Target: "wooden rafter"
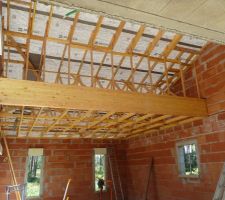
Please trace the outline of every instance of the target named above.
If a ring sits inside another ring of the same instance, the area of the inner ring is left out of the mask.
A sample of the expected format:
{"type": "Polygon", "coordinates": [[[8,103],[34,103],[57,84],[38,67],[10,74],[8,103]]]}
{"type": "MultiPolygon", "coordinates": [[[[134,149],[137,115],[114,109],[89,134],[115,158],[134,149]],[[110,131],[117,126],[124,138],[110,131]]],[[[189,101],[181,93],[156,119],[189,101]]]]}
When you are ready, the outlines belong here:
{"type": "MultiPolygon", "coordinates": [[[[182,37],[182,35],[176,34],[173,39],[166,47],[160,56],[161,59],[164,59],[164,62],[162,63],[168,62],[168,58],[167,58],[171,52],[175,47],[182,37]]],[[[141,81],[142,85],[148,77],[148,74],[146,74],[141,81]]],[[[157,61],[151,66],[151,70],[153,70],[155,66],[156,66],[158,62],[157,61]]],[[[183,65],[179,60],[177,64],[183,65]]],[[[174,62],[169,62],[172,63],[174,62]]]]}
{"type": "Polygon", "coordinates": [[[75,30],[76,25],[78,21],[80,13],[78,12],[75,16],[73,22],[73,23],[70,28],[70,30],[67,37],[67,42],[64,47],[60,63],[57,75],[55,80],[56,84],[59,80],[61,80],[60,74],[64,59],[67,48],[69,46],[68,50],[69,49],[71,48],[71,44],[75,30]]]}
{"type": "MultiPolygon", "coordinates": [[[[17,45],[17,43],[15,39],[11,36],[8,36],[9,40],[15,45],[15,47],[20,55],[21,55],[24,60],[25,62],[27,58],[25,54],[19,45],[17,45]]],[[[36,71],[35,67],[28,58],[29,68],[30,66],[33,70],[32,71],[35,76],[40,80],[41,80],[40,76],[39,75],[36,71]]]]}
{"type": "Polygon", "coordinates": [[[67,115],[68,111],[67,109],[65,110],[64,110],[62,114],[57,118],[58,119],[53,122],[55,123],[53,123],[47,128],[43,134],[45,134],[52,130],[55,126],[58,122],[59,124],[60,119],[61,120],[67,115]]]}
{"type": "Polygon", "coordinates": [[[33,128],[38,120],[43,110],[43,106],[42,109],[41,107],[36,117],[35,118],[35,119],[32,124],[27,134],[27,138],[29,136],[33,129],[33,128]]]}
{"type": "Polygon", "coordinates": [[[88,125],[87,127],[80,130],[79,133],[81,133],[81,134],[88,130],[89,129],[104,121],[104,120],[108,118],[114,114],[116,113],[114,112],[111,112],[107,113],[101,117],[99,117],[101,118],[97,120],[88,125]]]}
{"type": "MultiPolygon", "coordinates": [[[[192,48],[193,44],[187,45],[180,41],[182,36],[178,34],[171,40],[163,36],[165,31],[160,30],[156,35],[145,33],[145,25],[140,25],[138,32],[132,31],[133,37],[126,50],[120,50],[118,41],[125,42],[123,36],[131,31],[125,28],[125,21],[121,21],[117,27],[110,26],[114,32],[108,46],[94,43],[101,29],[107,30],[107,22],[101,15],[96,22],[89,22],[96,25],[88,38],[88,43],[81,43],[73,41],[77,23],[85,23],[83,19],[79,19],[79,11],[74,18],[70,18],[71,24],[67,38],[50,37],[49,31],[52,18],[60,18],[53,15],[53,5],[49,12],[44,35],[35,35],[33,31],[36,8],[36,2],[29,2],[14,0],[7,0],[7,20],[4,32],[5,40],[4,45],[9,57],[5,59],[5,68],[7,73],[9,63],[23,65],[25,70],[24,77],[28,79],[28,71],[33,73],[39,82],[22,81],[5,79],[0,79],[0,88],[1,94],[0,99],[3,109],[0,113],[0,124],[6,132],[16,130],[19,137],[30,137],[34,136],[55,138],[62,137],[71,138],[75,137],[96,138],[109,138],[132,137],[138,134],[144,134],[149,132],[187,123],[200,119],[207,114],[205,100],[197,98],[189,98],[175,97],[176,93],[169,88],[180,78],[185,97],[185,82],[183,73],[191,67],[195,57],[201,52],[192,48]],[[27,33],[10,30],[10,2],[25,6],[29,17],[27,33]],[[39,70],[30,60],[30,44],[34,41],[42,42],[39,70]],[[47,42],[62,44],[64,46],[61,57],[46,54],[46,46],[47,42]],[[58,71],[45,66],[45,61],[48,58],[60,61],[58,71]],[[52,84],[42,83],[48,80],[50,72],[56,76],[55,82],[60,84],[52,84]],[[140,40],[148,46],[139,53],[135,49],[140,40]],[[168,43],[163,51],[159,48],[161,56],[154,56],[158,46],[161,47],[161,42],[168,43]],[[23,60],[16,59],[9,55],[17,52],[22,56],[23,60]],[[90,65],[89,75],[83,73],[84,65],[90,65]],[[62,70],[63,62],[68,61],[68,70],[62,70]],[[79,51],[76,58],[71,52],[71,48],[79,51]],[[174,50],[179,52],[175,58],[170,55],[174,50]],[[164,65],[164,70],[158,70],[159,63],[164,65]],[[23,39],[25,43],[17,43],[17,38],[23,39]],[[190,55],[183,61],[182,56],[186,53],[190,55]],[[129,58],[129,67],[124,61],[129,58]],[[98,59],[94,57],[99,52],[103,53],[98,55],[98,59]],[[146,38],[151,38],[148,44],[146,38]],[[77,73],[73,72],[76,66],[77,73]],[[82,49],[84,55],[80,55],[82,49]],[[90,54],[90,60],[86,58],[90,54]],[[121,75],[117,75],[121,69],[121,75]],[[90,86],[94,88],[81,87],[90,86]],[[154,80],[159,76],[158,81],[154,80]],[[99,55],[102,56],[99,61],[99,55]],[[146,67],[142,65],[144,62],[146,67]]],[[[196,49],[201,49],[196,44],[196,49]]]]}
{"type": "Polygon", "coordinates": [[[88,42],[88,46],[92,47],[89,49],[85,49],[81,62],[78,69],[77,75],[79,76],[83,66],[85,58],[86,58],[88,51],[89,50],[90,50],[91,64],[91,83],[92,87],[94,83],[93,79],[94,77],[93,70],[93,52],[94,42],[100,30],[102,22],[103,22],[104,17],[102,16],[101,15],[98,19],[95,29],[92,32],[88,42]]]}
{"type": "MultiPolygon", "coordinates": [[[[134,36],[129,45],[127,48],[126,52],[130,54],[129,57],[132,59],[134,53],[133,51],[141,37],[142,37],[142,35],[144,32],[145,26],[143,25],[141,25],[136,35],[134,36]]],[[[112,78],[110,79],[115,79],[115,77],[124,61],[126,57],[127,56],[122,56],[122,58],[120,60],[119,64],[116,69],[112,75],[112,78]]],[[[111,82],[109,82],[109,85],[113,83],[111,82]]],[[[112,52],[113,54],[115,53],[113,52],[112,52]]],[[[108,85],[107,87],[109,87],[108,85]]]]}
{"type": "MultiPolygon", "coordinates": [[[[26,58],[25,62],[24,71],[23,79],[27,80],[28,78],[28,74],[29,62],[29,58],[30,44],[30,35],[32,34],[33,28],[32,26],[33,24],[32,8],[32,4],[33,5],[31,1],[29,7],[29,12],[28,27],[27,33],[29,36],[27,39],[26,37],[26,58]]],[[[35,9],[33,9],[34,13],[35,12],[36,6],[36,2],[33,4],[35,5],[35,9]]]]}
{"type": "MultiPolygon", "coordinates": [[[[149,55],[150,55],[150,54],[159,41],[162,36],[163,36],[164,32],[165,31],[160,30],[155,37],[148,45],[146,49],[144,54],[149,55]]],[[[136,71],[139,67],[144,58],[145,57],[141,57],[138,62],[136,66],[135,66],[133,70],[129,76],[127,81],[131,81],[130,80],[133,76],[136,71]]],[[[149,63],[149,58],[148,61],[149,63]]],[[[150,72],[150,69],[149,70],[150,72]]]]}
{"type": "MultiPolygon", "coordinates": [[[[42,75],[43,68],[45,67],[46,51],[47,42],[46,38],[48,37],[50,29],[52,16],[53,12],[53,6],[51,5],[48,19],[46,23],[46,26],[44,35],[44,39],[42,45],[41,54],[39,66],[39,77],[41,77],[42,75]]],[[[44,80],[45,78],[45,73],[43,73],[43,78],[44,80]]]]}

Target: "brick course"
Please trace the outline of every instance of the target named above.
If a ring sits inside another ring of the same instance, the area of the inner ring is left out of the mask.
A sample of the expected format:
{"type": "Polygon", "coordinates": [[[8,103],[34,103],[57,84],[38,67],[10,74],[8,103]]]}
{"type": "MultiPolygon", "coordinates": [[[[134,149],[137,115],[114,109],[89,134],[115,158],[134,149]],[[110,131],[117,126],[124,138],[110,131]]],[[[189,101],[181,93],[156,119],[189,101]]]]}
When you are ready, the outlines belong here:
{"type": "MultiPolygon", "coordinates": [[[[122,142],[113,140],[93,140],[85,139],[65,140],[61,139],[57,140],[52,139],[8,139],[8,143],[18,183],[23,183],[24,181],[28,148],[44,148],[44,176],[43,183],[44,187],[42,199],[47,200],[55,200],[62,199],[62,198],[68,178],[73,178],[68,193],[71,199],[98,199],[98,193],[94,193],[93,182],[93,148],[115,147],[118,155],[118,160],[122,178],[124,177],[122,168],[124,164],[124,157],[119,155],[124,155],[123,144],[122,142]]],[[[5,155],[0,157],[0,199],[6,199],[5,190],[5,185],[10,184],[10,173],[8,164],[5,160],[5,155]]],[[[105,192],[104,196],[109,198],[109,194],[105,192]]],[[[108,169],[108,175],[110,179],[110,173],[108,169]]]]}
{"type": "MultiPolygon", "coordinates": [[[[155,190],[152,191],[153,199],[158,200],[211,200],[221,171],[222,166],[225,161],[225,46],[213,44],[209,44],[204,50],[202,54],[196,62],[197,80],[198,78],[201,97],[206,99],[209,112],[209,117],[194,122],[153,133],[152,133],[129,139],[127,143],[127,173],[129,174],[127,184],[127,193],[128,199],[136,200],[140,200],[142,196],[142,184],[138,184],[144,179],[145,180],[148,174],[148,161],[149,157],[153,157],[155,162],[154,167],[154,176],[155,190]],[[187,180],[179,177],[178,172],[176,149],[175,145],[180,140],[196,139],[198,143],[200,160],[200,179],[187,180]]],[[[187,97],[197,97],[197,89],[194,76],[194,71],[191,69],[186,72],[185,76],[185,85],[187,97]]],[[[177,81],[170,89],[178,95],[182,95],[182,89],[181,82],[177,81]]]]}

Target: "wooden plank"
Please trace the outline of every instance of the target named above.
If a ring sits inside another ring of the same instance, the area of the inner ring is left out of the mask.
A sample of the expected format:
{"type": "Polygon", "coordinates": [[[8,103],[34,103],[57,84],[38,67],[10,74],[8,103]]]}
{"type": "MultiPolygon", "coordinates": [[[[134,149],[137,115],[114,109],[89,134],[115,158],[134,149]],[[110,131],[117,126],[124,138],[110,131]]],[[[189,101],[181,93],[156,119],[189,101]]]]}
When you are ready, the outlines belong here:
{"type": "MultiPolygon", "coordinates": [[[[163,63],[164,63],[165,59],[160,57],[148,56],[150,55],[134,52],[122,52],[113,50],[113,51],[108,47],[100,46],[96,45],[92,46],[90,45],[77,42],[71,42],[71,48],[77,48],[87,50],[91,50],[99,52],[103,52],[112,53],[115,55],[122,56],[132,56],[130,55],[136,56],[145,57],[151,60],[152,61],[163,63]]],[[[4,30],[4,34],[8,36],[20,37],[25,38],[29,37],[26,33],[22,33],[18,32],[4,30]]],[[[54,42],[62,44],[69,44],[69,41],[64,39],[57,38],[51,37],[47,37],[46,39],[51,42],[54,42]]],[[[178,64],[186,66],[191,66],[190,64],[186,64],[175,59],[166,58],[166,61],[172,63],[178,64]]],[[[30,39],[34,40],[43,41],[45,37],[41,36],[35,35],[34,34],[30,36],[30,39]]]]}
{"type": "MultiPolygon", "coordinates": [[[[110,47],[112,51],[113,50],[120,36],[125,25],[125,22],[123,21],[121,21],[113,36],[112,37],[111,42],[110,40],[109,49],[110,47]]],[[[101,69],[102,69],[102,67],[108,54],[107,52],[106,52],[103,57],[99,67],[98,67],[97,71],[95,75],[95,77],[98,77],[99,74],[101,69]]],[[[113,55],[113,53],[110,54],[113,55]]]]}
{"type": "MultiPolygon", "coordinates": [[[[16,41],[13,37],[9,36],[8,37],[10,41],[11,39],[11,41],[15,46],[19,54],[23,57],[23,58],[25,62],[27,58],[25,54],[22,49],[18,46],[16,41]]],[[[29,66],[34,70],[32,71],[35,76],[40,80],[41,80],[40,76],[39,75],[35,70],[35,66],[32,64],[30,60],[28,60],[29,66]]]]}
{"type": "Polygon", "coordinates": [[[89,115],[91,115],[93,111],[87,111],[84,115],[83,113],[83,117],[82,115],[79,119],[76,120],[70,125],[64,129],[63,130],[62,132],[64,133],[69,130],[73,128],[80,122],[84,120],[86,118],[91,116],[89,115]]]}
{"type": "MultiPolygon", "coordinates": [[[[15,173],[14,168],[11,157],[10,152],[9,150],[7,141],[4,135],[3,134],[3,139],[5,146],[7,155],[10,168],[10,169],[12,176],[13,183],[14,185],[18,185],[18,184],[15,173]]],[[[16,191],[16,198],[17,200],[21,200],[22,199],[21,196],[20,192],[16,191]]],[[[1,132],[1,128],[0,130],[1,132]]]]}
{"type": "Polygon", "coordinates": [[[78,132],[83,133],[87,130],[95,126],[100,123],[114,114],[116,112],[110,112],[106,114],[101,117],[99,117],[101,118],[91,123],[86,127],[81,129],[81,130],[78,132]]]}
{"type": "Polygon", "coordinates": [[[35,119],[32,124],[27,134],[27,138],[29,136],[32,131],[34,126],[35,126],[36,123],[39,118],[39,117],[41,114],[43,110],[43,106],[42,109],[41,107],[36,117],[35,118],[35,119]]]}
{"type": "MultiPolygon", "coordinates": [[[[56,83],[61,77],[60,78],[61,69],[63,64],[66,51],[68,46],[69,46],[69,50],[70,52],[71,45],[71,41],[72,41],[75,30],[79,17],[80,13],[78,12],[74,17],[73,24],[71,25],[70,30],[68,34],[67,39],[68,43],[65,44],[62,55],[60,63],[57,74],[55,81],[56,83]]],[[[45,39],[47,38],[46,36],[45,39]]]]}
{"type": "Polygon", "coordinates": [[[67,108],[54,122],[53,124],[52,124],[47,128],[43,134],[47,134],[49,132],[54,128],[57,123],[59,123],[60,119],[61,120],[67,115],[68,111],[67,108]]]}
{"type": "Polygon", "coordinates": [[[144,114],[146,113],[157,114],[164,114],[188,116],[207,116],[206,101],[198,98],[192,98],[161,95],[149,94],[142,94],[133,92],[115,91],[103,89],[83,87],[81,86],[71,86],[56,84],[19,80],[0,78],[0,104],[5,105],[41,107],[88,110],[98,110],[112,112],[128,112],[144,114]]]}
{"type": "Polygon", "coordinates": [[[153,114],[147,114],[145,115],[140,117],[135,120],[124,124],[120,126],[120,128],[124,128],[130,126],[131,126],[137,123],[147,119],[153,116],[153,114]]]}
{"type": "Polygon", "coordinates": [[[24,106],[22,106],[21,110],[21,114],[19,122],[19,125],[17,131],[17,136],[19,136],[21,128],[21,126],[23,122],[24,110],[24,106]]]}
{"type": "MultiPolygon", "coordinates": [[[[95,29],[93,30],[90,37],[88,41],[88,46],[93,47],[94,45],[95,40],[101,28],[101,25],[103,21],[104,17],[102,16],[101,15],[98,19],[95,29]]],[[[84,62],[88,52],[88,49],[85,49],[82,59],[82,60],[79,66],[77,74],[79,75],[82,69],[83,65],[84,62]]],[[[93,54],[93,50],[91,47],[90,52],[92,54],[93,54]]],[[[92,75],[91,78],[92,80],[92,75]]],[[[93,63],[92,61],[91,63],[93,63]]]]}

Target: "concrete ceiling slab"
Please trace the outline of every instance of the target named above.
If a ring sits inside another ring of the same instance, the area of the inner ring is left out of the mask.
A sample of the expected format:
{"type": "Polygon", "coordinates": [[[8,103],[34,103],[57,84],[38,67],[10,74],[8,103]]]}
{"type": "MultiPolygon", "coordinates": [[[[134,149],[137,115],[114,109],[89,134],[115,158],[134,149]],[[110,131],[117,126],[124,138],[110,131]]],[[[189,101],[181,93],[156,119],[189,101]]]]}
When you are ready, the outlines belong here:
{"type": "Polygon", "coordinates": [[[60,3],[66,5],[72,9],[75,7],[91,12],[95,12],[121,19],[124,19],[139,23],[143,23],[160,28],[166,29],[178,33],[193,35],[193,36],[206,39],[209,41],[225,44],[225,28],[224,24],[225,20],[225,0],[219,0],[216,1],[212,0],[144,0],[96,0],[57,0],[51,1],[47,0],[42,0],[42,2],[51,2],[60,3]]]}

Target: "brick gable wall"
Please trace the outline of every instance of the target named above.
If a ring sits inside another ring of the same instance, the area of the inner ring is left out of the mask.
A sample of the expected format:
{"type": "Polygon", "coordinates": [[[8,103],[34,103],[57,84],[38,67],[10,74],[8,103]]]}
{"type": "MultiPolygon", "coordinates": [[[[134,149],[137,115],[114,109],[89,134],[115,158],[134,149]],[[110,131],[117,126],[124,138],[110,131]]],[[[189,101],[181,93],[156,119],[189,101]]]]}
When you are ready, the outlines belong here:
{"type": "MultiPolygon", "coordinates": [[[[170,128],[162,131],[150,133],[146,135],[129,139],[127,146],[127,173],[129,174],[127,183],[128,199],[137,200],[143,199],[143,191],[144,183],[148,174],[149,160],[150,156],[154,158],[154,179],[150,182],[152,183],[151,194],[154,200],[211,200],[221,171],[222,166],[225,161],[225,72],[225,46],[213,44],[209,44],[204,50],[196,62],[197,80],[198,78],[201,97],[206,99],[209,112],[209,117],[204,119],[180,126],[170,128]],[[198,143],[200,160],[200,178],[189,180],[183,179],[178,176],[178,170],[176,150],[176,143],[180,141],[190,139],[196,139],[198,143]]],[[[194,70],[188,70],[184,75],[186,92],[187,96],[193,97],[197,97],[197,88],[195,80],[195,74],[194,70]]],[[[179,81],[170,89],[178,95],[182,95],[182,89],[181,82],[179,81]]]]}

